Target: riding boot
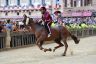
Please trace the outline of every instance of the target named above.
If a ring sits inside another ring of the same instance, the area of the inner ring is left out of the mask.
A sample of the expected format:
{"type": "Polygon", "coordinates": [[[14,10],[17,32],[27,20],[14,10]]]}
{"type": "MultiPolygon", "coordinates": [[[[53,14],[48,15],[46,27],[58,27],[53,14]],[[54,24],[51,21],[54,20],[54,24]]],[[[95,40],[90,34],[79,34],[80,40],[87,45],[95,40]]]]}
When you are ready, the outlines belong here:
{"type": "Polygon", "coordinates": [[[50,29],[49,28],[48,32],[49,30],[48,37],[52,36],[51,35],[50,29]]]}
{"type": "Polygon", "coordinates": [[[51,33],[50,28],[48,24],[46,24],[45,27],[46,28],[48,33],[48,37],[52,36],[51,35],[51,33]]]}

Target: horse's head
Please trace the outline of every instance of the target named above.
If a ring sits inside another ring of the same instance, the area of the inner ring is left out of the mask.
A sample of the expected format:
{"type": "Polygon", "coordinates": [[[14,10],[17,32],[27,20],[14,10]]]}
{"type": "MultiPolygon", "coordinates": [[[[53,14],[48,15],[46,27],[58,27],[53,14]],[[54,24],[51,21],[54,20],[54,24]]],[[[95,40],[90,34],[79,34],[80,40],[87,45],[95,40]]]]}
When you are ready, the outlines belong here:
{"type": "Polygon", "coordinates": [[[34,24],[33,18],[28,17],[25,15],[23,16],[24,18],[23,22],[25,26],[28,26],[32,24],[33,22],[34,24]]]}

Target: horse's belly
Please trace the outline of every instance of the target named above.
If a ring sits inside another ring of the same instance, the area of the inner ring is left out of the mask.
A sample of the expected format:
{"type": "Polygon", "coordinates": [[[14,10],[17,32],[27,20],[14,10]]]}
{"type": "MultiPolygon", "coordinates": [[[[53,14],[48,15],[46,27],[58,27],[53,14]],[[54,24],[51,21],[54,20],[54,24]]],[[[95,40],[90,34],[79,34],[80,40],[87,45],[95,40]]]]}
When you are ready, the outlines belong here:
{"type": "Polygon", "coordinates": [[[45,41],[46,40],[47,41],[51,41],[56,39],[60,37],[59,31],[57,30],[52,30],[51,35],[50,37],[46,37],[45,41]]]}

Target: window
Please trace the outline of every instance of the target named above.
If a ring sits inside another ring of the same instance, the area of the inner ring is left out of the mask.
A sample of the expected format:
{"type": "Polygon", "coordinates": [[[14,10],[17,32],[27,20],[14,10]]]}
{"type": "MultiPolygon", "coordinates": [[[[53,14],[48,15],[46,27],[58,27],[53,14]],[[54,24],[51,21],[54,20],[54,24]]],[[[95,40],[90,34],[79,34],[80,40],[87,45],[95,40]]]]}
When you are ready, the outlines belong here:
{"type": "Polygon", "coordinates": [[[83,6],[83,0],[81,0],[81,6],[83,6]]]}
{"type": "Polygon", "coordinates": [[[60,3],[59,2],[59,0],[56,0],[56,4],[60,3]]]}
{"type": "Polygon", "coordinates": [[[20,5],[20,0],[17,0],[17,5],[20,5]]]}
{"type": "Polygon", "coordinates": [[[76,1],[74,1],[74,7],[76,7],[76,1]]]}
{"type": "Polygon", "coordinates": [[[87,4],[87,0],[84,0],[84,6],[88,5],[87,4]]]}
{"type": "Polygon", "coordinates": [[[47,6],[51,5],[51,1],[50,0],[46,0],[46,4],[47,6]]]}
{"type": "Polygon", "coordinates": [[[9,5],[12,6],[17,5],[17,1],[15,0],[9,0],[9,5]]]}
{"type": "Polygon", "coordinates": [[[17,15],[19,15],[19,12],[17,12],[17,15]]]}
{"type": "Polygon", "coordinates": [[[31,15],[31,12],[29,12],[29,15],[31,15]]]}
{"type": "Polygon", "coordinates": [[[87,0],[87,5],[92,5],[92,0],[87,0]]]}
{"type": "Polygon", "coordinates": [[[6,0],[0,0],[0,6],[6,6],[6,0]]]}
{"type": "Polygon", "coordinates": [[[29,0],[29,5],[32,5],[32,0],[29,0]]]}
{"type": "Polygon", "coordinates": [[[8,16],[8,12],[5,12],[5,16],[8,16]]]}
{"type": "Polygon", "coordinates": [[[57,4],[57,0],[56,1],[56,6],[57,4]]]}
{"type": "Polygon", "coordinates": [[[24,6],[29,5],[29,0],[20,0],[21,4],[21,6],[24,6]]]}
{"type": "Polygon", "coordinates": [[[9,0],[6,0],[6,6],[10,5],[9,4],[9,0]]]}
{"type": "Polygon", "coordinates": [[[92,0],[84,0],[84,4],[85,6],[92,5],[92,0]]]}
{"type": "Polygon", "coordinates": [[[42,1],[42,5],[45,6],[46,5],[45,0],[40,0],[42,1]]]}
{"type": "Polygon", "coordinates": [[[73,0],[71,0],[70,5],[71,3],[71,7],[73,7],[73,0]]]}
{"type": "Polygon", "coordinates": [[[67,7],[67,0],[65,0],[65,7],[67,7]]]}

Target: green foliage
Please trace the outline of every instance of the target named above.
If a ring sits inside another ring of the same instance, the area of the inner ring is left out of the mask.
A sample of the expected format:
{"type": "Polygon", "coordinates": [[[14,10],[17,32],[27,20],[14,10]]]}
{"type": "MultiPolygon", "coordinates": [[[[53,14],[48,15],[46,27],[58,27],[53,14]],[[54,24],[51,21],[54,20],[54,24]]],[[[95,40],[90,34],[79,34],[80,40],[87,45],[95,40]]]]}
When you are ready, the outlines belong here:
{"type": "Polygon", "coordinates": [[[80,24],[71,24],[68,26],[67,24],[66,27],[71,30],[75,30],[86,29],[91,28],[96,29],[96,24],[94,25],[81,24],[81,26],[78,25],[80,24]]]}

